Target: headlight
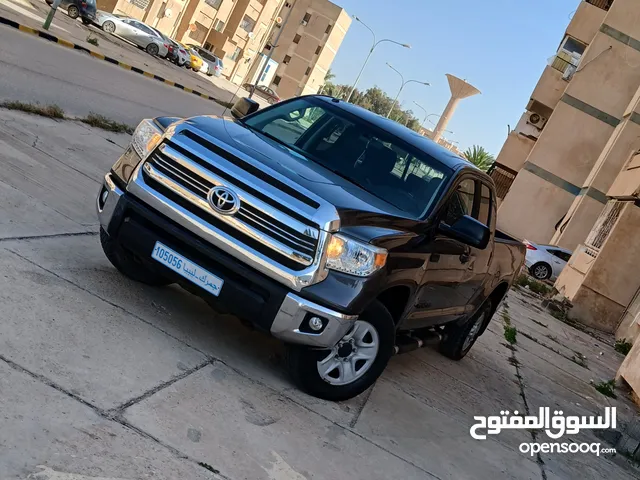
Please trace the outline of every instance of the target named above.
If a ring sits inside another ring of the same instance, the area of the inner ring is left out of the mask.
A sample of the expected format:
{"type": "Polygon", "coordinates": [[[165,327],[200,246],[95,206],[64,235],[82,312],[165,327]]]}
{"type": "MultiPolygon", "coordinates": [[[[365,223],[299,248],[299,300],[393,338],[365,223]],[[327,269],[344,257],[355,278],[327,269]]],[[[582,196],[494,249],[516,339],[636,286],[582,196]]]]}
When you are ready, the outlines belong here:
{"type": "Polygon", "coordinates": [[[157,146],[161,139],[162,132],[154,125],[153,120],[145,119],[136,128],[132,137],[131,144],[140,157],[144,158],[152,150],[157,146]]]}
{"type": "Polygon", "coordinates": [[[327,249],[327,260],[326,264],[327,268],[362,277],[370,275],[384,266],[386,263],[388,252],[384,249],[380,248],[338,235],[333,235],[330,240],[327,249]]]}

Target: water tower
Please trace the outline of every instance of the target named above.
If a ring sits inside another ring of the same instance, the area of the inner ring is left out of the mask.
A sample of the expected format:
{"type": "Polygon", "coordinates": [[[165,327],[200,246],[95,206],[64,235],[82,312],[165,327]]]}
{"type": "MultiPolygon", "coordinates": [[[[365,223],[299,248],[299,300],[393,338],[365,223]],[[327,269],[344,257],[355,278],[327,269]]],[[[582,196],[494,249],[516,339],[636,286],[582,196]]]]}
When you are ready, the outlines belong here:
{"type": "Polygon", "coordinates": [[[437,125],[433,132],[432,138],[436,143],[440,139],[460,100],[481,93],[478,89],[469,84],[463,80],[456,77],[450,74],[446,74],[449,84],[451,93],[451,97],[441,116],[437,125]]]}

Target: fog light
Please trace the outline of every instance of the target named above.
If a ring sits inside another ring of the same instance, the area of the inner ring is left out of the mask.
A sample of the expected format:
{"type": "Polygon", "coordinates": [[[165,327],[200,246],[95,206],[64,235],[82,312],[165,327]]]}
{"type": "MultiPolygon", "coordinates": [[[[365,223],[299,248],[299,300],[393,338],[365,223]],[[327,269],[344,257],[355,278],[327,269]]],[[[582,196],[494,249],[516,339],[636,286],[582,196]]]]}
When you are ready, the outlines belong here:
{"type": "Polygon", "coordinates": [[[321,318],[314,316],[309,319],[309,326],[312,330],[317,331],[321,330],[323,327],[323,322],[321,318]]]}

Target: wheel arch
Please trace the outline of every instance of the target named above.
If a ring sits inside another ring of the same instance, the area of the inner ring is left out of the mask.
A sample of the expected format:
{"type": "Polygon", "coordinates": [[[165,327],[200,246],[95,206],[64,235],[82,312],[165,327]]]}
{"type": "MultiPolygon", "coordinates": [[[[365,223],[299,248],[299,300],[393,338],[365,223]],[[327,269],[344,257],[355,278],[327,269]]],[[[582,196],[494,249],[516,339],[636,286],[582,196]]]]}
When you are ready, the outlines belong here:
{"type": "Polygon", "coordinates": [[[503,281],[497,285],[488,297],[486,301],[491,301],[491,314],[488,321],[484,324],[479,334],[482,335],[486,329],[491,319],[495,313],[499,305],[502,300],[506,295],[509,289],[509,284],[505,281],[503,281]]]}
{"type": "Polygon", "coordinates": [[[396,285],[386,289],[377,295],[375,299],[382,303],[392,316],[395,326],[398,326],[406,310],[413,291],[411,287],[407,285],[396,285]]]}

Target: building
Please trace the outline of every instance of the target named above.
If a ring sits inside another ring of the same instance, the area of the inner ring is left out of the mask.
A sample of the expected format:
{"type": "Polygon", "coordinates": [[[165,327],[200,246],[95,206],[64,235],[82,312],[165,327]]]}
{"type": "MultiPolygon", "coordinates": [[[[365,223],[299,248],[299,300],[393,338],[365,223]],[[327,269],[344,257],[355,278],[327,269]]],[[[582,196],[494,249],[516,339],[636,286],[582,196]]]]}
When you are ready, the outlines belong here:
{"type": "MultiPolygon", "coordinates": [[[[267,55],[272,50],[272,58],[278,66],[270,85],[283,99],[300,95],[317,93],[324,83],[324,79],[351,24],[351,19],[344,9],[326,0],[287,0],[284,9],[291,8],[290,16],[283,27],[277,45],[273,44],[280,28],[277,24],[262,52],[267,55]]],[[[288,12],[284,11],[280,15],[284,20],[288,12]]]]}
{"type": "Polygon", "coordinates": [[[275,68],[278,62],[277,71],[261,79],[263,84],[270,84],[282,98],[309,93],[316,93],[323,84],[325,76],[351,23],[351,19],[343,9],[326,0],[99,0],[98,5],[100,9],[136,18],[156,28],[168,36],[186,44],[201,45],[222,59],[224,64],[223,75],[236,84],[242,84],[255,78],[265,57],[272,48],[273,61],[269,63],[269,68],[275,68]],[[278,47],[272,44],[282,21],[289,15],[290,9],[291,14],[280,37],[278,47]]]}
{"type": "Polygon", "coordinates": [[[640,71],[640,3],[636,0],[587,0],[582,2],[573,17],[557,53],[550,61],[531,96],[526,112],[507,140],[497,159],[499,171],[493,173],[503,199],[498,212],[498,226],[515,236],[543,243],[555,243],[575,251],[556,282],[555,289],[572,304],[569,317],[635,343],[618,372],[640,397],[640,71]]]}
{"type": "MultiPolygon", "coordinates": [[[[462,153],[454,142],[450,141],[443,137],[441,137],[437,143],[451,151],[457,155],[463,157],[462,153]]],[[[421,127],[418,132],[419,134],[428,138],[433,138],[433,130],[421,127]]]]}

